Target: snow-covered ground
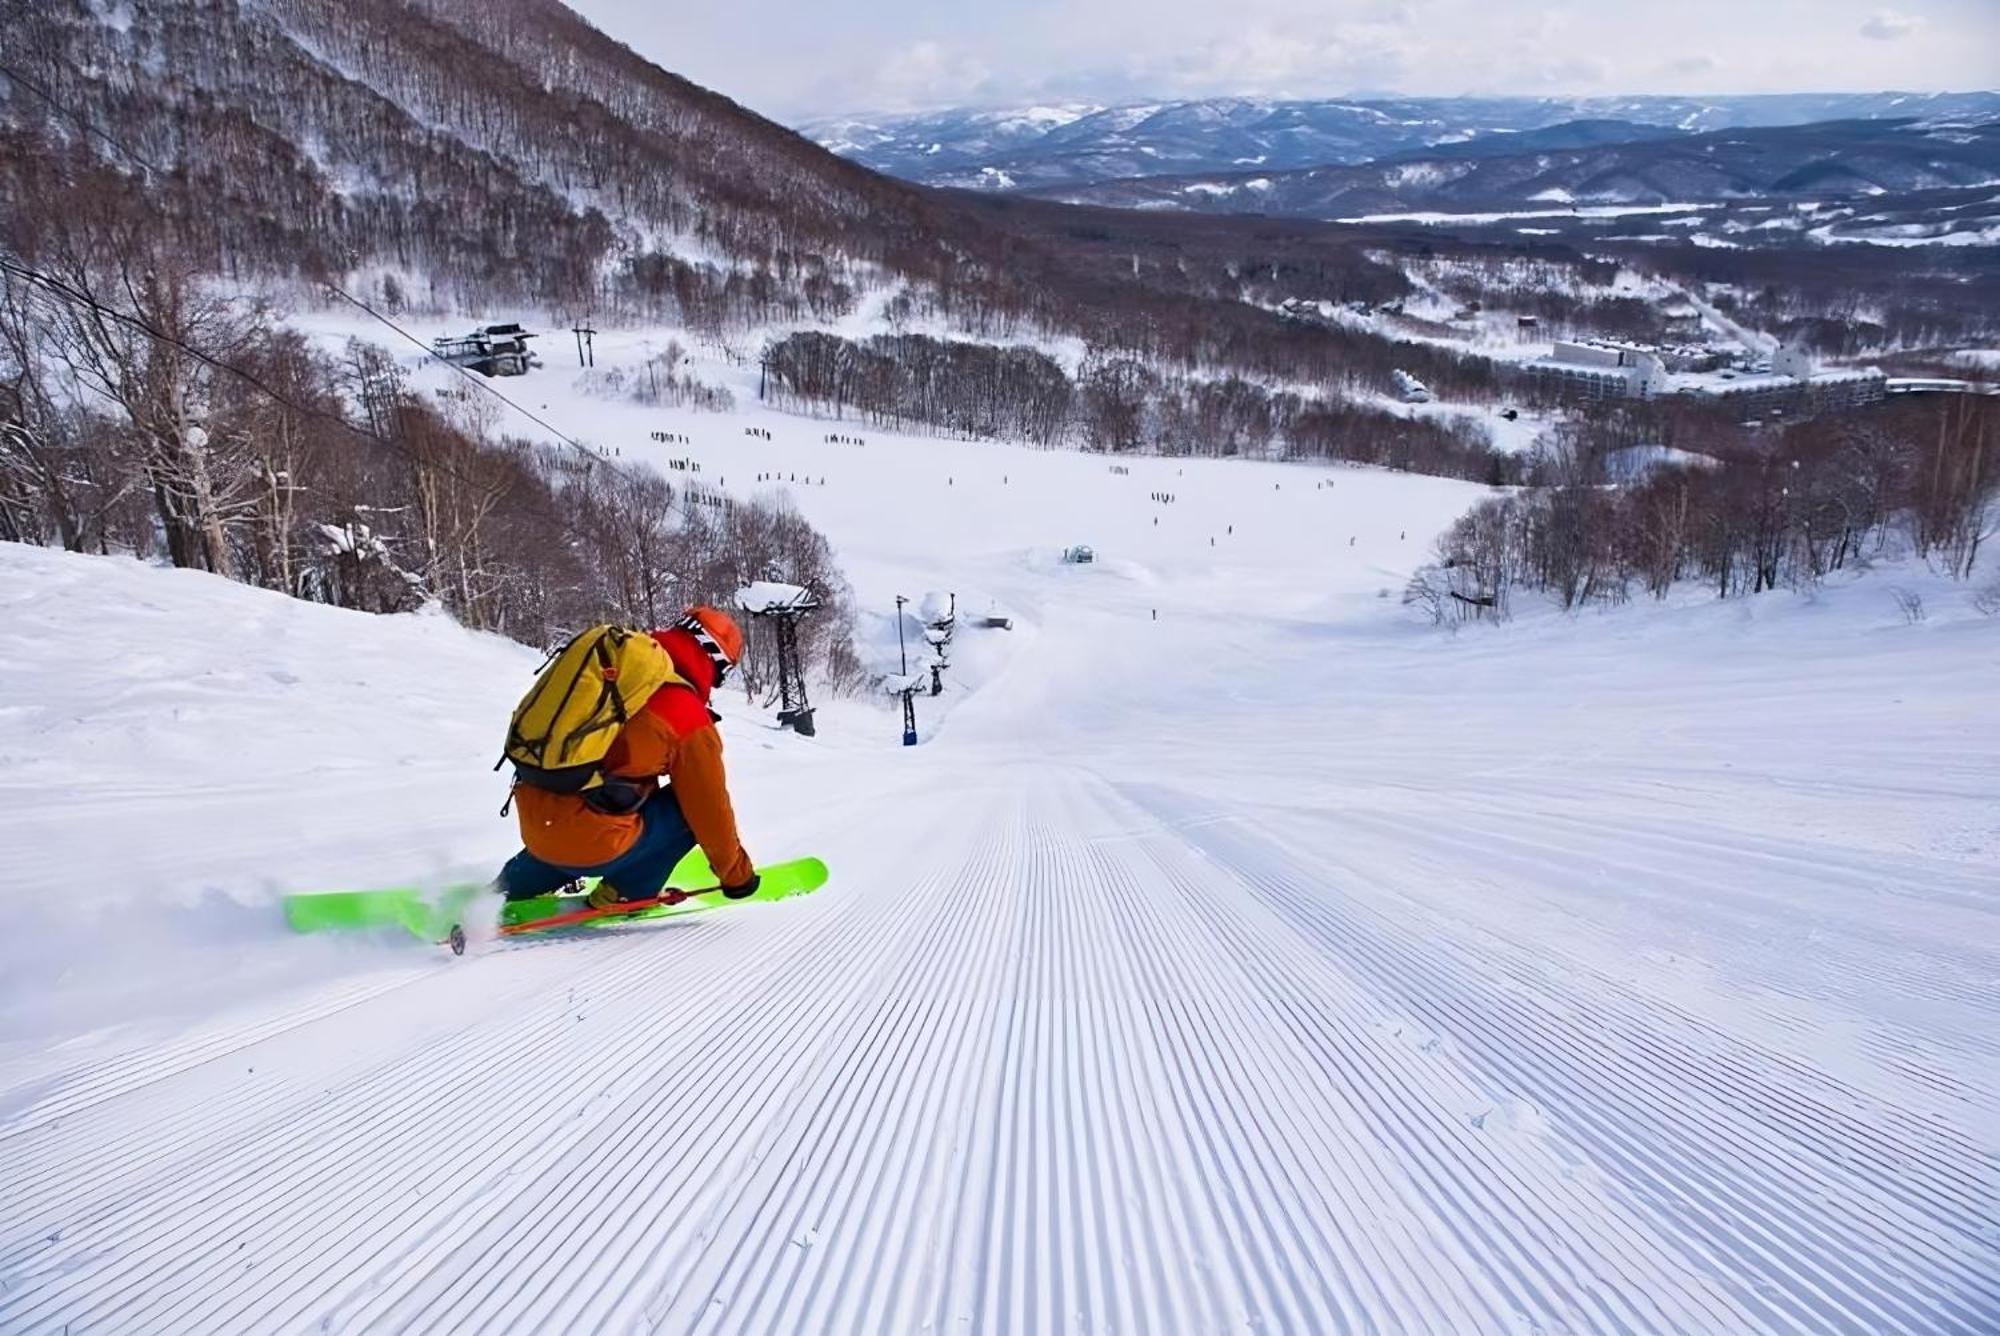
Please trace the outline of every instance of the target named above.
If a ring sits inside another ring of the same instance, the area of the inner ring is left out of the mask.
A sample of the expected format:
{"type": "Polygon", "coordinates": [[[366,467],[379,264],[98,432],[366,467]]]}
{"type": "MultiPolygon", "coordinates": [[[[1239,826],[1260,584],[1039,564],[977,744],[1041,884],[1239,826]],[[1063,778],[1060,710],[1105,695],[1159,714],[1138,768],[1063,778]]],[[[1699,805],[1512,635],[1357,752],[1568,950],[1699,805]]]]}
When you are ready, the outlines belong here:
{"type": "Polygon", "coordinates": [[[1380,213],[1337,218],[1331,221],[1347,224],[1374,224],[1396,222],[1413,222],[1427,224],[1452,224],[1489,223],[1520,219],[1552,218],[1618,218],[1633,216],[1688,213],[1705,207],[1698,203],[1668,203],[1664,204],[1611,204],[1523,210],[1458,212],[1440,210],[1380,213]]]}
{"type": "MultiPolygon", "coordinates": [[[[820,853],[835,876],[814,898],[451,956],[407,940],[288,937],[274,907],[283,891],[486,874],[514,847],[491,760],[534,655],[431,617],[373,619],[130,562],[0,546],[0,1143],[0,1330],[168,1331],[441,1329],[741,1331],[1985,1331],[2000,1313],[2000,632],[1960,588],[1910,570],[1722,605],[1700,597],[1446,636],[1411,624],[1394,598],[1435,532],[1482,493],[1470,485],[1356,469],[1130,459],[912,439],[754,411],[709,418],[585,400],[554,367],[502,388],[622,458],[695,456],[708,483],[784,489],[836,543],[865,609],[868,654],[894,668],[893,596],[956,590],[964,616],[1002,608],[1013,630],[959,630],[950,693],[917,702],[926,745],[904,749],[888,702],[826,702],[817,740],[797,739],[732,697],[726,732],[748,847],[761,858],[820,853]],[[1920,594],[1928,615],[1909,623],[1890,589],[1920,594]],[[1097,548],[1091,567],[1057,560],[1073,542],[1097,548]]],[[[638,339],[600,336],[599,361],[630,355],[638,339]]]]}

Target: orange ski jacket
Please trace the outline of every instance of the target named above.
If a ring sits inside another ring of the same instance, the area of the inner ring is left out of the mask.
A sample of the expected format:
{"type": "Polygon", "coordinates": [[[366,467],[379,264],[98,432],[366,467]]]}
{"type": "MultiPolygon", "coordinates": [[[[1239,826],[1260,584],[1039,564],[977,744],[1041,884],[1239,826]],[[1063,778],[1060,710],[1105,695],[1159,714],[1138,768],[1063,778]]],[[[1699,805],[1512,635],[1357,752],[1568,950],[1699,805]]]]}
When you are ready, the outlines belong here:
{"type": "MultiPolygon", "coordinates": [[[[662,778],[670,784],[684,816],[723,887],[737,886],[749,881],[755,868],[741,843],[726,780],[722,742],[708,705],[715,668],[687,632],[676,628],[650,633],[667,651],[684,682],[662,686],[630,717],[606,755],[603,768],[609,776],[655,786],[662,778]]],[[[581,795],[556,793],[522,784],[514,792],[523,844],[534,856],[559,867],[588,868],[602,865],[625,853],[639,837],[642,819],[637,811],[621,815],[597,811],[581,795]]]]}

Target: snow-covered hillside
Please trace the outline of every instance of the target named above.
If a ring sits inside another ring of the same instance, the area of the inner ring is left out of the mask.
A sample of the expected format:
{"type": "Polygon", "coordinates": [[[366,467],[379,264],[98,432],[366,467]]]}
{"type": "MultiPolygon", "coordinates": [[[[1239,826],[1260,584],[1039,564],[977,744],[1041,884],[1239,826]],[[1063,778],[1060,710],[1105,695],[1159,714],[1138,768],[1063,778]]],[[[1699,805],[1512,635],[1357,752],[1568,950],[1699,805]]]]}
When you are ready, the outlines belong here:
{"type": "Polygon", "coordinates": [[[2000,817],[2000,623],[1922,572],[1877,573],[1805,598],[1700,599],[1441,637],[1408,621],[1393,598],[1439,528],[1482,493],[1468,484],[1348,469],[1102,457],[894,437],[774,414],[676,415],[584,399],[552,370],[510,388],[624,460],[690,458],[714,486],[785,489],[837,545],[864,608],[873,667],[894,667],[893,596],[956,590],[962,616],[1004,610],[1013,630],[961,629],[947,696],[918,702],[925,746],[904,748],[887,702],[825,702],[817,740],[780,732],[736,697],[725,730],[749,849],[759,858],[822,854],[834,881],[812,899],[450,955],[401,939],[290,938],[274,906],[284,891],[485,874],[514,848],[490,761],[534,655],[434,617],[370,618],[124,561],[0,546],[0,909],[0,1330],[158,1331],[464,1329],[733,1331],[1989,1331],[2000,1308],[2000,817]],[[1889,588],[1920,594],[1929,615],[1910,624],[1889,588]]]}

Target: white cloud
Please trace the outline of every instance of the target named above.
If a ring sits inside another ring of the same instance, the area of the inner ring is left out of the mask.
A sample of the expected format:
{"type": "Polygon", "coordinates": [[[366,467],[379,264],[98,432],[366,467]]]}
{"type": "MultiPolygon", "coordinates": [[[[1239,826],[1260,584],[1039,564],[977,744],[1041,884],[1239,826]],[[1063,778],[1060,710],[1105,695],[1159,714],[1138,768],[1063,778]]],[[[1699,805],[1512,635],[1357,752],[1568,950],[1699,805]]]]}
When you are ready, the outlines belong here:
{"type": "Polygon", "coordinates": [[[1398,21],[1326,25],[1290,24],[1256,24],[1167,57],[1135,62],[1135,82],[1144,82],[1149,74],[1160,91],[1171,94],[1253,93],[1266,95],[1305,94],[1346,87],[1391,87],[1408,73],[1413,46],[1398,21]]]}
{"type": "Polygon", "coordinates": [[[1864,36],[1880,41],[1894,41],[1911,35],[1923,26],[1923,20],[1913,15],[1890,9],[1882,9],[1874,12],[1861,24],[1860,31],[1864,36]]]}
{"type": "Polygon", "coordinates": [[[1532,77],[1541,86],[1555,92],[1572,91],[1592,91],[1610,84],[1611,67],[1605,60],[1594,55],[1577,53],[1541,63],[1532,67],[1532,77]]]}
{"type": "Polygon", "coordinates": [[[975,4],[942,4],[935,0],[870,0],[858,5],[828,5],[825,0],[742,0],[731,6],[663,5],[656,0],[565,0],[671,69],[778,116],[1021,103],[1046,99],[1128,102],[1187,96],[1324,97],[1396,92],[1423,95],[1654,92],[1800,92],[1893,87],[1917,91],[2000,87],[2000,0],[1526,0],[981,0],[975,4]]]}
{"type": "Polygon", "coordinates": [[[933,40],[920,40],[892,50],[873,79],[866,81],[886,105],[920,106],[955,101],[974,101],[988,93],[992,73],[979,58],[958,47],[933,40]]]}

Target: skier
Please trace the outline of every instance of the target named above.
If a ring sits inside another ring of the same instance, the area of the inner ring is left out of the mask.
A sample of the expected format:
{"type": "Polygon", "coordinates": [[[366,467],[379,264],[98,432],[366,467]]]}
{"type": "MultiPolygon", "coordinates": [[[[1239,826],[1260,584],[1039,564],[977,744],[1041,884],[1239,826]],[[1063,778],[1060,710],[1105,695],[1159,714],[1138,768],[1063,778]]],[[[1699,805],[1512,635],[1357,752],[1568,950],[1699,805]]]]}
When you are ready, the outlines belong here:
{"type": "Polygon", "coordinates": [[[740,840],[724,771],[722,744],[709,699],[740,660],[744,638],[734,619],[719,609],[698,605],[672,627],[649,633],[671,662],[672,674],[641,703],[634,701],[600,765],[604,783],[581,791],[561,792],[534,784],[518,765],[514,795],[524,847],[503,868],[495,884],[510,901],[548,895],[583,875],[601,878],[588,899],[593,908],[658,897],[679,860],[699,842],[726,897],[743,899],[758,890],[759,878],[740,840]]]}

